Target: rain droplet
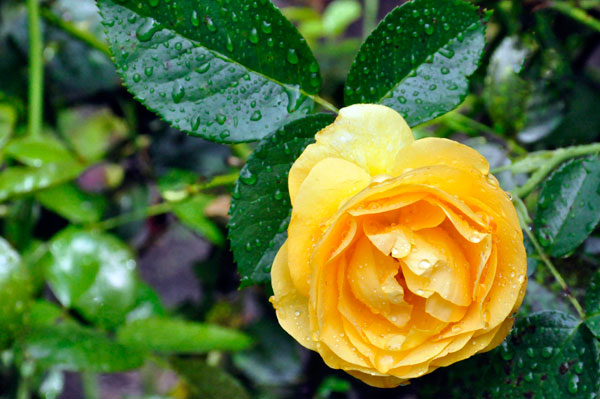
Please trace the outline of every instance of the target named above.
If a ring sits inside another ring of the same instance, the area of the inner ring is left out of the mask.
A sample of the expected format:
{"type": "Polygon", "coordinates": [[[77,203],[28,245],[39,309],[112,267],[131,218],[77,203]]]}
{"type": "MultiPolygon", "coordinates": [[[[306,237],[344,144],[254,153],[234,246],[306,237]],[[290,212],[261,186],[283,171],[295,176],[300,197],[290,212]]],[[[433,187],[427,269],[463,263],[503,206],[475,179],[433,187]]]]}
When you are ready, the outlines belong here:
{"type": "Polygon", "coordinates": [[[227,119],[226,115],[220,113],[216,115],[216,120],[219,125],[224,125],[227,119]]]}
{"type": "Polygon", "coordinates": [[[251,43],[256,44],[259,42],[259,38],[257,29],[256,28],[252,28],[249,33],[248,39],[251,43]]]}
{"type": "Polygon", "coordinates": [[[241,172],[239,178],[241,182],[247,185],[252,185],[256,184],[257,180],[257,176],[253,174],[252,173],[248,168],[244,168],[241,172]]]}
{"type": "Polygon", "coordinates": [[[192,13],[191,18],[191,22],[194,27],[198,27],[200,23],[200,19],[196,10],[193,10],[192,13]]]}
{"type": "Polygon", "coordinates": [[[295,49],[289,49],[287,55],[287,61],[291,64],[295,65],[298,64],[299,60],[298,56],[295,49]]]}
{"type": "Polygon", "coordinates": [[[253,121],[259,121],[262,117],[261,111],[257,110],[255,111],[254,111],[250,117],[250,120],[253,121]]]}
{"type": "Polygon", "coordinates": [[[171,95],[174,102],[179,104],[185,95],[185,91],[184,88],[179,81],[175,81],[175,82],[172,87],[172,91],[171,95]]]}
{"type": "Polygon", "coordinates": [[[146,42],[151,40],[155,33],[161,29],[160,25],[155,20],[151,18],[147,18],[140,26],[135,33],[139,41],[146,42]]]}

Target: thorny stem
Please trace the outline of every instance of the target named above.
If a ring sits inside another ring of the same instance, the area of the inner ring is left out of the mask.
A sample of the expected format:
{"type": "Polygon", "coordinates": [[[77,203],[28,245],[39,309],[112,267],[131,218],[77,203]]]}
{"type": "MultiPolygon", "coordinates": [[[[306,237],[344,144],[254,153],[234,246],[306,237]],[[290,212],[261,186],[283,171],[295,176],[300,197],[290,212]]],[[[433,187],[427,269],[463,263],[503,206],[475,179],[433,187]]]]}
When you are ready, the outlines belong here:
{"type": "Polygon", "coordinates": [[[542,151],[530,153],[525,157],[509,165],[493,169],[491,173],[496,173],[508,170],[514,173],[523,173],[534,172],[526,183],[514,190],[514,194],[521,198],[524,198],[531,193],[546,176],[556,167],[567,160],[577,157],[591,154],[600,153],[600,143],[593,143],[584,145],[562,148],[552,151],[542,151]]]}
{"type": "Polygon", "coordinates": [[[127,213],[90,225],[89,228],[93,230],[99,230],[104,231],[113,229],[120,226],[159,215],[171,212],[173,209],[173,204],[177,202],[185,199],[192,195],[202,191],[214,188],[233,184],[237,179],[239,172],[234,172],[229,174],[218,176],[207,183],[187,186],[185,191],[179,196],[178,201],[174,201],[162,202],[158,204],[152,205],[134,212],[127,213]]]}
{"type": "Polygon", "coordinates": [[[573,295],[563,277],[562,276],[553,264],[545,252],[532,232],[530,227],[531,219],[528,213],[526,206],[516,193],[513,198],[521,226],[521,227],[531,242],[543,263],[544,263],[561,287],[566,296],[567,296],[579,315],[582,319],[585,317],[585,313],[581,305],[573,295]]]}
{"type": "Polygon", "coordinates": [[[27,0],[29,44],[29,64],[28,121],[29,135],[35,137],[40,135],[42,128],[43,106],[43,43],[40,20],[39,4],[39,0],[27,0]]]}

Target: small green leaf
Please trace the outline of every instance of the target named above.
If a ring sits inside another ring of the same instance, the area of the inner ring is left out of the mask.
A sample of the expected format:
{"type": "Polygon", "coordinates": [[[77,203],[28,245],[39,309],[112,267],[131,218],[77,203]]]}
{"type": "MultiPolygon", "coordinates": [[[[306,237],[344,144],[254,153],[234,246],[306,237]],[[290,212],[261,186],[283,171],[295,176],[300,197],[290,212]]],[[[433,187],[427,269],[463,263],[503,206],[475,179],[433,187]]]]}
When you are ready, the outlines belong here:
{"type": "Polygon", "coordinates": [[[25,313],[29,306],[31,299],[32,283],[27,269],[23,264],[19,255],[4,239],[0,237],[0,346],[0,350],[5,349],[16,335],[23,327],[25,313]]]}
{"type": "Polygon", "coordinates": [[[291,166],[305,148],[314,141],[315,134],[334,120],[332,115],[318,114],[290,123],[261,142],[250,157],[242,170],[232,196],[232,202],[230,210],[229,235],[243,286],[266,282],[270,281],[270,270],[275,255],[287,237],[287,229],[291,212],[287,175],[291,166]]]}
{"type": "Polygon", "coordinates": [[[600,338],[600,271],[597,271],[593,276],[586,291],[585,302],[586,317],[585,322],[592,333],[598,338],[600,338]]]}
{"type": "Polygon", "coordinates": [[[104,197],[83,192],[74,184],[68,183],[63,185],[40,191],[35,195],[36,200],[41,203],[44,207],[57,213],[72,222],[80,224],[85,223],[92,223],[100,220],[107,206],[107,202],[104,197]]]}
{"type": "Polygon", "coordinates": [[[226,398],[237,399],[248,399],[251,397],[241,383],[221,368],[210,366],[201,360],[195,359],[179,359],[175,358],[170,361],[171,366],[184,380],[189,391],[189,397],[207,399],[222,399],[226,398]]]}
{"type": "Polygon", "coordinates": [[[553,399],[576,398],[594,398],[600,387],[600,366],[598,362],[598,351],[594,338],[582,321],[560,312],[552,311],[539,313],[519,320],[510,335],[500,346],[490,353],[478,355],[437,372],[419,382],[423,384],[422,388],[438,392],[423,397],[439,397],[439,386],[447,387],[447,397],[459,399],[468,398],[536,398],[553,399]]]}
{"type": "Polygon", "coordinates": [[[34,329],[24,336],[18,345],[17,358],[23,361],[34,361],[39,367],[46,368],[51,367],[71,371],[86,371],[106,373],[130,370],[140,367],[144,361],[139,353],[112,341],[106,335],[88,328],[83,327],[73,322],[64,322],[58,325],[47,326],[34,329]]]}
{"type": "Polygon", "coordinates": [[[77,163],[69,150],[58,140],[50,136],[33,137],[27,136],[12,140],[7,146],[5,150],[7,155],[28,166],[35,167],[39,167],[45,164],[52,163],[77,163]]]}
{"type": "Polygon", "coordinates": [[[172,204],[173,212],[182,223],[211,242],[217,245],[222,245],[225,240],[223,233],[218,226],[205,216],[205,208],[214,198],[210,196],[200,194],[180,202],[176,202],[172,204]]]}
{"type": "Polygon", "coordinates": [[[27,324],[28,328],[40,328],[50,326],[56,323],[60,319],[66,315],[60,307],[53,303],[43,300],[37,300],[32,305],[28,313],[27,320],[27,324]]]}
{"type": "Polygon", "coordinates": [[[360,18],[362,9],[360,3],[356,0],[335,0],[329,4],[323,14],[322,23],[324,35],[335,36],[344,32],[348,26],[360,18]]]}
{"type": "Polygon", "coordinates": [[[109,110],[104,108],[96,109],[91,109],[87,107],[63,110],[58,116],[58,130],[62,136],[68,141],[76,153],[83,159],[89,162],[98,161],[102,159],[114,144],[124,139],[128,136],[128,129],[125,121],[117,117],[109,110]]]}
{"type": "Polygon", "coordinates": [[[124,322],[127,314],[135,304],[137,279],[135,260],[129,248],[116,237],[103,233],[90,232],[73,228],[68,228],[55,235],[49,243],[49,254],[45,260],[45,267],[48,284],[59,301],[66,307],[72,307],[78,310],[88,319],[104,327],[111,328],[124,322]]]}
{"type": "Polygon", "coordinates": [[[134,320],[143,319],[155,316],[164,316],[166,312],[159,296],[152,287],[142,282],[138,282],[136,289],[136,298],[132,310],[127,315],[127,321],[130,322],[134,320]]]}
{"type": "Polygon", "coordinates": [[[163,317],[154,317],[145,319],[136,320],[120,327],[117,331],[117,341],[129,347],[141,350],[154,351],[161,353],[205,353],[212,350],[234,351],[245,349],[251,344],[250,338],[242,332],[214,325],[204,324],[163,317]]]}
{"type": "Polygon", "coordinates": [[[10,198],[31,193],[61,184],[74,179],[83,171],[83,167],[78,164],[68,162],[66,163],[47,163],[38,168],[30,167],[9,167],[0,173],[0,202],[10,198]]]}
{"type": "Polygon", "coordinates": [[[534,224],[539,241],[547,250],[550,255],[556,257],[565,255],[577,248],[595,228],[600,221],[600,161],[600,157],[595,156],[572,160],[563,164],[544,182],[538,202],[538,210],[535,217],[534,224]]]}
{"type": "Polygon", "coordinates": [[[314,106],[310,95],[317,93],[321,84],[318,64],[304,40],[293,26],[270,1],[241,0],[228,5],[208,0],[180,0],[175,5],[167,1],[141,2],[134,0],[99,0],[98,5],[103,16],[107,34],[118,70],[130,91],[144,104],[180,130],[218,142],[234,142],[258,140],[279,127],[310,112],[314,106]]]}
{"type": "Polygon", "coordinates": [[[478,66],[485,44],[485,26],[476,7],[461,0],[415,0],[406,3],[389,13],[366,40],[355,59],[348,76],[345,91],[345,101],[347,105],[358,103],[380,103],[399,111],[412,127],[450,111],[462,102],[468,91],[468,78],[478,66]]]}

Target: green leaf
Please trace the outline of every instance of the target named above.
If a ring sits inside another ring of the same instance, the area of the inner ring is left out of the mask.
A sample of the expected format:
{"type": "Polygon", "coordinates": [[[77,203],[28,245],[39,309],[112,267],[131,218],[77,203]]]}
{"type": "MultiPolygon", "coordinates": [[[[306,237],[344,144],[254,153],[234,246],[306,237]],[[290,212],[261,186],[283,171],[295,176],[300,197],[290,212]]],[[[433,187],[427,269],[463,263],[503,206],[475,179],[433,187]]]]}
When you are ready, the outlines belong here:
{"type": "Polygon", "coordinates": [[[40,328],[50,326],[56,323],[60,319],[65,316],[65,312],[54,303],[43,300],[36,300],[32,305],[28,313],[27,320],[27,324],[28,328],[40,328]]]}
{"type": "Polygon", "coordinates": [[[534,224],[539,241],[546,249],[551,256],[557,257],[567,254],[577,248],[595,228],[600,221],[600,157],[595,156],[572,160],[563,164],[544,182],[538,202],[538,210],[534,220],[534,224]]]}
{"type": "Polygon", "coordinates": [[[127,321],[130,322],[134,320],[143,319],[155,316],[164,316],[166,312],[159,296],[152,287],[142,282],[138,282],[136,289],[136,296],[135,303],[132,310],[127,315],[127,321]]]}
{"type": "Polygon", "coordinates": [[[250,338],[242,332],[214,325],[204,324],[163,317],[155,317],[137,320],[120,327],[117,331],[117,341],[129,347],[138,349],[163,353],[205,353],[212,350],[235,351],[247,348],[251,343],[250,338]]]}
{"type": "Polygon", "coordinates": [[[325,35],[334,36],[341,34],[348,28],[348,26],[360,18],[362,9],[360,3],[356,0],[335,0],[329,4],[323,14],[322,22],[323,32],[325,35]]]}
{"type": "Polygon", "coordinates": [[[229,236],[232,248],[241,278],[242,287],[270,281],[270,270],[275,255],[287,237],[287,229],[291,212],[287,175],[292,164],[307,146],[313,142],[315,134],[334,120],[332,115],[321,114],[304,117],[305,118],[291,123],[265,139],[258,145],[241,172],[233,193],[230,211],[229,236]]]}
{"type": "Polygon", "coordinates": [[[50,136],[33,137],[27,136],[12,140],[7,146],[5,150],[7,155],[28,166],[35,167],[39,167],[45,164],[52,163],[77,163],[69,150],[58,140],[50,136]]]}
{"type": "Polygon", "coordinates": [[[11,201],[8,207],[8,211],[3,221],[3,235],[18,251],[22,251],[32,242],[34,230],[40,216],[40,206],[31,198],[21,198],[11,201]]]}
{"type": "Polygon", "coordinates": [[[207,399],[221,399],[225,398],[238,399],[248,399],[251,397],[241,383],[221,368],[211,366],[200,360],[196,359],[172,359],[170,363],[174,370],[184,379],[189,390],[189,397],[207,399]]]}
{"type": "Polygon", "coordinates": [[[14,107],[8,104],[0,103],[0,148],[3,148],[12,135],[14,130],[15,125],[17,120],[17,113],[14,107]]]}
{"type": "Polygon", "coordinates": [[[598,353],[594,338],[585,325],[579,320],[563,313],[553,311],[540,313],[519,320],[510,335],[498,348],[487,354],[479,355],[435,373],[421,382],[436,390],[441,386],[447,387],[448,391],[447,397],[459,399],[468,398],[535,398],[554,399],[575,398],[593,398],[598,391],[600,379],[599,363],[597,359],[598,353]]]}
{"type": "Polygon", "coordinates": [[[68,162],[66,163],[47,163],[38,168],[30,167],[9,167],[0,173],[0,202],[10,198],[31,193],[61,184],[74,179],[83,171],[83,167],[78,164],[68,162]]]}
{"type": "Polygon", "coordinates": [[[75,184],[70,183],[40,191],[35,196],[36,200],[41,203],[44,207],[57,213],[72,222],[80,224],[97,222],[101,219],[107,206],[107,201],[104,197],[87,193],[82,191],[75,184]]]}
{"type": "Polygon", "coordinates": [[[64,322],[58,325],[36,328],[26,334],[18,345],[17,358],[23,361],[34,361],[39,367],[46,368],[51,367],[71,371],[86,371],[106,373],[130,370],[140,367],[144,361],[139,353],[109,339],[106,335],[88,328],[83,327],[73,322],[64,322]]]}
{"type": "Polygon", "coordinates": [[[450,111],[462,102],[468,91],[468,78],[478,66],[485,44],[485,27],[476,7],[460,0],[415,0],[406,3],[390,12],[366,40],[354,61],[349,73],[345,89],[345,101],[347,105],[358,103],[380,103],[399,111],[412,127],[450,111]]]}
{"type": "Polygon", "coordinates": [[[99,0],[98,5],[103,16],[107,34],[118,70],[130,91],[144,104],[180,130],[219,142],[257,141],[279,127],[310,112],[314,106],[310,95],[317,93],[321,84],[318,64],[304,40],[290,22],[285,19],[277,8],[267,0],[242,0],[227,4],[206,0],[181,0],[175,3],[164,1],[140,2],[136,0],[99,0]]]}
{"type": "Polygon", "coordinates": [[[68,228],[55,235],[49,243],[49,254],[45,260],[45,270],[48,283],[58,300],[66,307],[75,308],[91,321],[107,328],[112,328],[124,322],[127,314],[135,304],[137,279],[135,260],[128,246],[115,237],[104,233],[91,232],[72,228],[68,228]]]}
{"type": "Polygon", "coordinates": [[[222,245],[225,240],[223,233],[219,227],[204,215],[206,206],[215,199],[210,196],[199,194],[189,199],[179,202],[172,203],[172,208],[173,212],[182,223],[189,228],[207,239],[211,242],[217,245],[222,245]]]}
{"type": "Polygon", "coordinates": [[[585,322],[592,333],[598,338],[600,338],[600,271],[597,271],[593,276],[586,291],[585,302],[586,317],[585,322]]]}
{"type": "Polygon", "coordinates": [[[12,340],[22,328],[24,321],[24,317],[30,303],[32,291],[32,286],[29,274],[27,269],[23,264],[19,255],[4,239],[0,237],[0,346],[0,350],[5,348],[10,344],[12,340]]]}
{"type": "Polygon", "coordinates": [[[511,133],[524,127],[525,112],[530,93],[532,89],[530,82],[519,76],[526,58],[531,51],[524,47],[517,37],[505,37],[491,57],[487,72],[482,98],[494,125],[502,129],[501,131],[511,133]]]}
{"type": "Polygon", "coordinates": [[[98,161],[102,159],[114,144],[128,137],[128,129],[125,121],[117,117],[109,110],[104,108],[96,109],[91,109],[88,107],[82,107],[62,111],[58,116],[58,130],[62,136],[68,141],[76,153],[83,159],[89,162],[98,161]]]}

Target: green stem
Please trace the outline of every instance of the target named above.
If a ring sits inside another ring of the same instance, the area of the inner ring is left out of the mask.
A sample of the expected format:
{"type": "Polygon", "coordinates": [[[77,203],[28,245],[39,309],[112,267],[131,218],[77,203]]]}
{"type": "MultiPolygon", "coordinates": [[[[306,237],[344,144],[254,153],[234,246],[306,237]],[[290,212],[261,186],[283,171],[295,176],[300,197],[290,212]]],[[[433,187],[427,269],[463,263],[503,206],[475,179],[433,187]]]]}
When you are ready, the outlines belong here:
{"type": "Polygon", "coordinates": [[[515,173],[533,173],[526,183],[514,191],[516,195],[523,198],[530,194],[546,176],[560,164],[570,159],[581,156],[600,153],[600,143],[593,143],[584,145],[562,148],[552,151],[541,151],[528,154],[527,156],[509,165],[494,169],[491,173],[496,173],[509,170],[515,173]]]}
{"type": "Polygon", "coordinates": [[[596,19],[582,9],[578,8],[571,4],[563,1],[557,2],[552,2],[549,7],[575,20],[580,22],[593,29],[600,32],[600,21],[596,19]]]}
{"type": "Polygon", "coordinates": [[[168,213],[172,210],[172,203],[168,202],[163,202],[158,204],[150,206],[140,210],[120,215],[94,224],[90,226],[91,229],[104,231],[114,229],[114,228],[141,220],[144,220],[157,215],[168,213]]]}
{"type": "Polygon", "coordinates": [[[370,34],[375,28],[377,23],[377,19],[379,8],[379,0],[365,0],[364,5],[363,30],[363,37],[365,38],[370,35],[370,34]]]}
{"type": "Polygon", "coordinates": [[[39,5],[39,0],[27,0],[27,5],[29,32],[29,93],[28,116],[29,135],[34,137],[40,135],[42,128],[43,106],[43,42],[41,29],[39,5]]]}
{"type": "Polygon", "coordinates": [[[31,395],[30,388],[30,384],[29,377],[27,377],[21,376],[20,380],[19,381],[17,390],[16,399],[30,399],[31,395]]]}
{"type": "Polygon", "coordinates": [[[327,109],[335,113],[339,113],[339,109],[329,102],[321,97],[317,95],[309,95],[314,101],[322,106],[327,109]]]}
{"type": "Polygon", "coordinates": [[[41,16],[49,23],[59,28],[75,38],[85,43],[91,47],[101,52],[111,58],[111,54],[109,48],[105,43],[90,32],[78,28],[77,26],[70,22],[62,19],[47,8],[41,8],[41,16]]]}
{"type": "Polygon", "coordinates": [[[105,231],[113,229],[117,227],[138,221],[147,219],[151,217],[171,212],[173,208],[173,204],[186,199],[191,195],[196,194],[202,191],[214,188],[234,184],[240,173],[236,171],[225,175],[218,176],[206,183],[202,184],[188,186],[181,195],[170,195],[176,197],[179,201],[168,201],[153,205],[147,207],[139,210],[124,214],[90,225],[89,228],[93,230],[98,230],[105,231]]]}
{"type": "Polygon", "coordinates": [[[549,270],[562,289],[577,312],[582,319],[585,317],[585,313],[581,305],[573,295],[566,282],[562,276],[553,264],[532,232],[530,226],[531,220],[526,207],[522,200],[517,195],[513,195],[513,199],[522,229],[528,237],[542,261],[549,270]]]}
{"type": "Polygon", "coordinates": [[[100,395],[99,394],[99,388],[96,374],[89,372],[82,372],[82,381],[85,399],[99,399],[100,395]]]}

